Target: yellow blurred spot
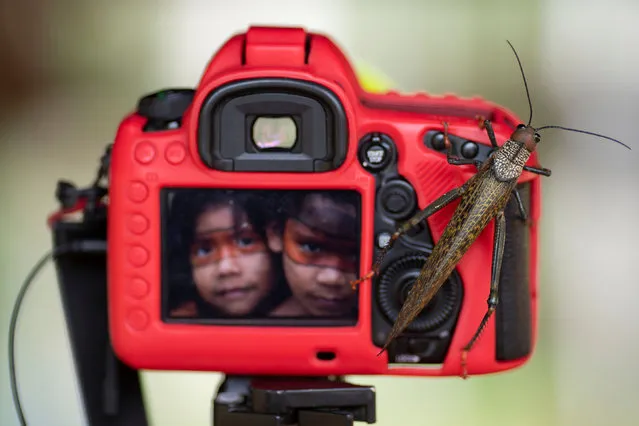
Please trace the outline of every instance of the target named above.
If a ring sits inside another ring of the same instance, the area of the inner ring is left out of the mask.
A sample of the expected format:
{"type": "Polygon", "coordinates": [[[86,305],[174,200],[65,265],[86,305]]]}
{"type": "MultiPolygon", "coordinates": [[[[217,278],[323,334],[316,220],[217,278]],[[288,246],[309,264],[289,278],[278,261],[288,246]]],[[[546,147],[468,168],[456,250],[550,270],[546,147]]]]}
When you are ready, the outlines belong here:
{"type": "Polygon", "coordinates": [[[383,93],[394,88],[395,84],[391,79],[379,70],[370,65],[363,62],[355,62],[355,72],[363,89],[368,92],[375,93],[383,93]]]}

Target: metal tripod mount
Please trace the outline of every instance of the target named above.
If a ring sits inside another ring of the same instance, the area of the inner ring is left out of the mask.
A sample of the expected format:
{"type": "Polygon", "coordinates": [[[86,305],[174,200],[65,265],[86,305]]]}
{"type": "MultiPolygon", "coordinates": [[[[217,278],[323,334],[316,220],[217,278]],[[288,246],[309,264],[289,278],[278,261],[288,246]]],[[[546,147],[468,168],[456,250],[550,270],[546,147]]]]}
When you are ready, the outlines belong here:
{"type": "Polygon", "coordinates": [[[331,380],[327,378],[275,377],[249,377],[227,376],[221,385],[213,402],[213,425],[218,426],[352,426],[355,421],[364,421],[370,424],[375,423],[375,391],[373,387],[355,385],[339,380],[331,380]]]}

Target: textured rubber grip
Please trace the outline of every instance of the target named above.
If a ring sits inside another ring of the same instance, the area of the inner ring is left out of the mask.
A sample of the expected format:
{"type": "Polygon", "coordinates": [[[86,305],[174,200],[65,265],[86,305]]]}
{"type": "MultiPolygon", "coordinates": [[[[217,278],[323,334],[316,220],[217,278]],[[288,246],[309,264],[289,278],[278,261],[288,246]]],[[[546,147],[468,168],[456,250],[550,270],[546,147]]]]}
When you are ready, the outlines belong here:
{"type": "MultiPolygon", "coordinates": [[[[515,198],[511,197],[505,212],[507,220],[505,245],[499,289],[499,304],[495,313],[496,341],[496,360],[501,361],[508,361],[521,358],[530,354],[532,347],[532,322],[530,280],[530,232],[528,226],[521,218],[515,198]]],[[[518,190],[521,196],[522,202],[527,212],[530,212],[530,183],[518,184],[518,190]]]]}

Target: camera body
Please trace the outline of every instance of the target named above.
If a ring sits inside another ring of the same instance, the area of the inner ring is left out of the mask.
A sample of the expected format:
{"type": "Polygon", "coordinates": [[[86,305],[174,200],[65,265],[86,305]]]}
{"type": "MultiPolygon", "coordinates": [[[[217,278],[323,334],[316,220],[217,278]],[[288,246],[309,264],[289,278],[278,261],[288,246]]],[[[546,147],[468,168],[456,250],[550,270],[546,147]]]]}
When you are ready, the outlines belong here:
{"type": "MultiPolygon", "coordinates": [[[[520,120],[507,110],[484,100],[442,96],[364,93],[346,57],[329,38],[297,28],[253,27],[229,39],[212,58],[195,90],[173,89],[142,97],[137,110],[122,120],[112,149],[108,214],[108,288],[110,337],[116,355],[127,364],[138,369],[217,371],[245,375],[322,375],[371,374],[446,376],[461,373],[459,351],[476,329],[486,309],[491,271],[493,223],[489,224],[457,266],[454,273],[410,328],[383,354],[377,355],[400,309],[403,298],[454,212],[457,202],[430,217],[424,225],[399,240],[386,257],[379,275],[353,291],[348,282],[369,271],[376,255],[398,226],[447,191],[462,184],[476,172],[473,166],[449,166],[442,138],[442,121],[448,121],[455,155],[485,160],[492,150],[486,133],[477,126],[476,115],[491,119],[498,141],[505,141],[520,120]]],[[[516,205],[507,207],[507,236],[500,287],[500,305],[468,359],[468,374],[492,373],[521,366],[530,357],[536,337],[537,225],[540,209],[540,178],[524,171],[518,186],[533,226],[518,221],[516,205]]]]}

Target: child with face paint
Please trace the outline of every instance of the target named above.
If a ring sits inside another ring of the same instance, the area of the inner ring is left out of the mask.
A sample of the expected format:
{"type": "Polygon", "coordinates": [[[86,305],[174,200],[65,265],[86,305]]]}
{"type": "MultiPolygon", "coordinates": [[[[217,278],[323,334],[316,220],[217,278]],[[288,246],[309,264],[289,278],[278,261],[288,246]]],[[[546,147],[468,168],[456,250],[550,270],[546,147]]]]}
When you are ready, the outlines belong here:
{"type": "Polygon", "coordinates": [[[304,317],[341,317],[356,318],[358,294],[351,289],[350,282],[358,276],[359,266],[360,226],[359,219],[359,194],[331,191],[292,192],[285,195],[280,208],[280,218],[276,226],[267,228],[268,244],[272,251],[282,253],[282,260],[285,277],[293,295],[272,311],[271,316],[304,317]]]}
{"type": "Polygon", "coordinates": [[[217,190],[186,195],[180,208],[187,211],[179,217],[183,238],[179,247],[183,254],[180,258],[190,266],[190,276],[192,283],[190,297],[185,297],[183,287],[181,301],[171,312],[172,317],[248,317],[263,316],[285,297],[282,291],[278,291],[277,284],[281,280],[276,255],[269,251],[266,242],[266,228],[268,220],[262,211],[269,207],[264,197],[249,193],[217,190]]]}

